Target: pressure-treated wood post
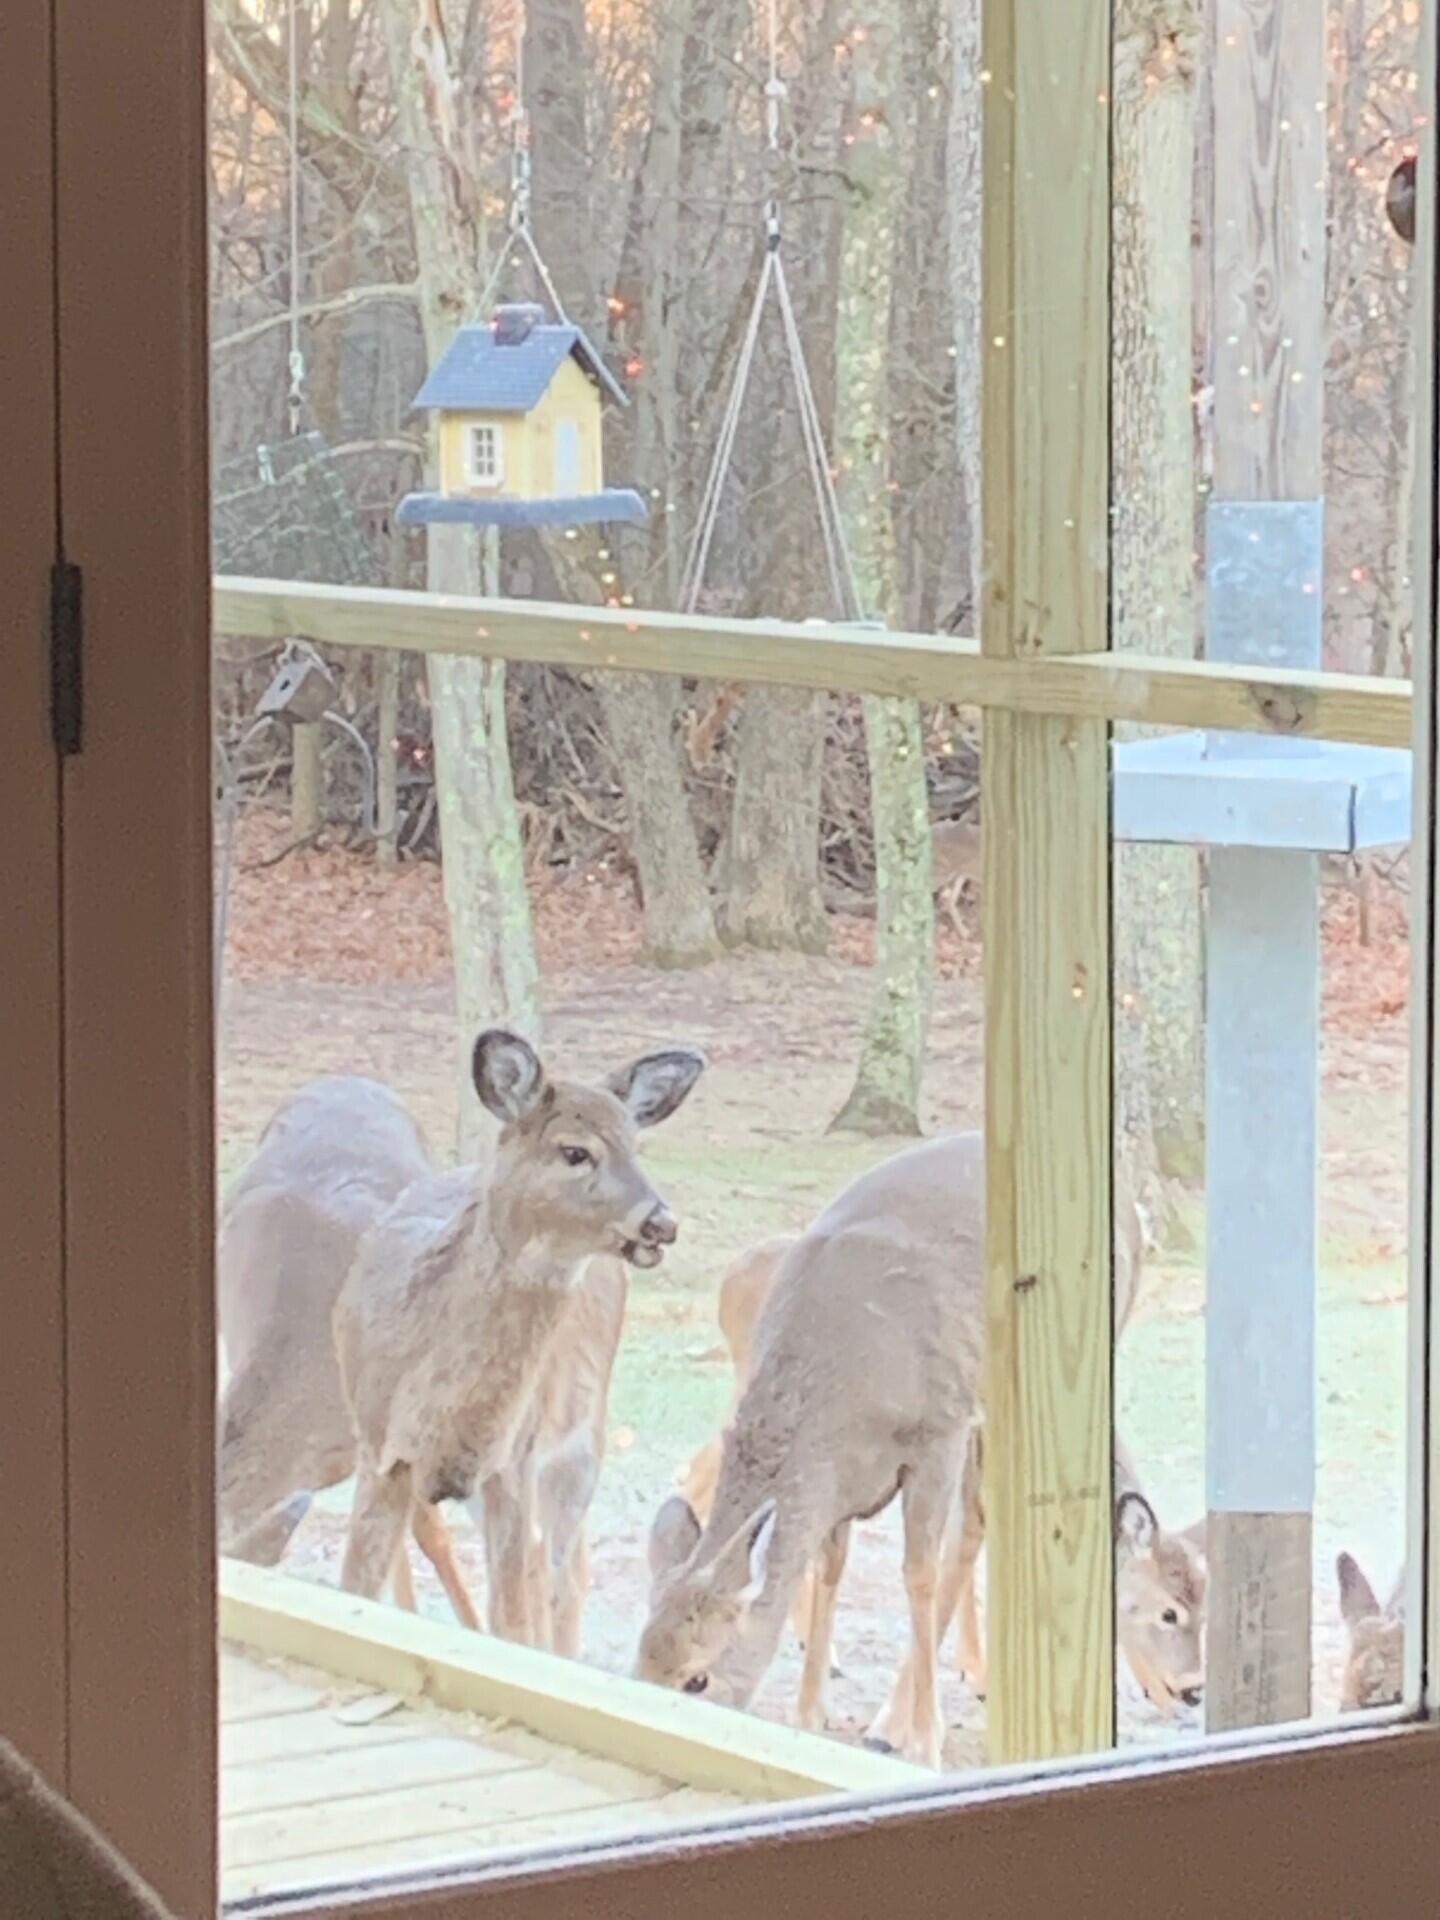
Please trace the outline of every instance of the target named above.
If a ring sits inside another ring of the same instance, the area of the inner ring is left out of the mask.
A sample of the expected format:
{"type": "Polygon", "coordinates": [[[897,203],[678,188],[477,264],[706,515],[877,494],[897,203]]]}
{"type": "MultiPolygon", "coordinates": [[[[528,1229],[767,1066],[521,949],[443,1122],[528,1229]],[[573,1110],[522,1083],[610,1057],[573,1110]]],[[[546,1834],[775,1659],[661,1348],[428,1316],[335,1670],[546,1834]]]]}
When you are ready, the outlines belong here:
{"type": "Polygon", "coordinates": [[[319,832],[323,821],[323,765],[321,751],[321,725],[317,722],[302,722],[292,725],[291,816],[292,837],[297,841],[313,839],[319,832]]]}
{"type": "MultiPolygon", "coordinates": [[[[1319,992],[1318,861],[1312,853],[1219,847],[1211,852],[1207,960],[1207,1490],[1210,1587],[1206,1692],[1206,1723],[1214,1731],[1305,1718],[1310,1709],[1319,992]]],[[[1214,492],[1207,533],[1207,656],[1270,665],[1319,667],[1323,595],[1322,462],[1325,260],[1325,12],[1308,0],[1218,0],[1214,87],[1214,492]]],[[[1222,758],[1234,741],[1212,735],[1209,753],[1222,758]]]]}
{"type": "MultiPolygon", "coordinates": [[[[987,1197],[987,1514],[990,1759],[997,1762],[1081,1752],[1112,1744],[1114,1724],[1111,1353],[1110,861],[1107,722],[989,710],[985,719],[983,774],[987,1197]]],[[[1026,0],[987,0],[984,17],[983,553],[982,650],[1018,659],[1103,649],[1107,642],[1110,0],[1072,0],[1051,8],[1026,0]]]]}

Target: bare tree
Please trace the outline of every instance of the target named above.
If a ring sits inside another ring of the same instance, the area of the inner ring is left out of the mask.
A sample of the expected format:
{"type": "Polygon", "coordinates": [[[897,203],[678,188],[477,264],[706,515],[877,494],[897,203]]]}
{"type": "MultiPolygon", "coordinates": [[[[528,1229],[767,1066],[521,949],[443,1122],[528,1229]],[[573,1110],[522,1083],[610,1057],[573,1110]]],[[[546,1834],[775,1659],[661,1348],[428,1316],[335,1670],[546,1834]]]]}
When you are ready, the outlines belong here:
{"type": "MultiPolygon", "coordinates": [[[[845,397],[839,443],[845,514],[864,604],[889,625],[900,612],[899,580],[890,486],[890,368],[893,299],[899,295],[893,269],[905,178],[904,64],[907,9],[896,0],[874,8],[862,37],[850,39],[853,87],[838,331],[839,381],[845,397]]],[[[864,705],[875,848],[877,915],[875,979],[854,1085],[833,1126],[877,1134],[918,1133],[920,1092],[933,967],[932,867],[923,734],[918,703],[867,695],[864,705]]]]}
{"type": "MultiPolygon", "coordinates": [[[[538,1038],[538,978],[506,726],[503,662],[431,656],[429,670],[445,892],[451,933],[462,1056],[481,1027],[499,1024],[538,1038]]],[[[429,356],[437,359],[479,297],[480,230],[472,144],[439,0],[387,0],[384,24],[412,213],[420,304],[429,356]]],[[[488,540],[482,574],[481,545],[470,528],[436,527],[429,529],[427,582],[433,591],[462,592],[496,588],[496,542],[488,540]]],[[[474,1101],[461,1100],[462,1150],[479,1123],[474,1101]]]]}
{"type": "MultiPolygon", "coordinates": [[[[1191,215],[1196,146],[1195,83],[1199,29],[1197,0],[1118,0],[1115,33],[1113,108],[1114,122],[1112,457],[1112,578],[1114,646],[1156,654],[1193,658],[1198,634],[1194,552],[1195,486],[1192,392],[1193,315],[1191,215]]],[[[1117,1117],[1139,1191],[1154,1210],[1161,1200],[1160,1173],[1197,1178],[1203,1168],[1202,975],[1198,856],[1190,848],[1128,845],[1117,849],[1115,922],[1117,1117]]]]}

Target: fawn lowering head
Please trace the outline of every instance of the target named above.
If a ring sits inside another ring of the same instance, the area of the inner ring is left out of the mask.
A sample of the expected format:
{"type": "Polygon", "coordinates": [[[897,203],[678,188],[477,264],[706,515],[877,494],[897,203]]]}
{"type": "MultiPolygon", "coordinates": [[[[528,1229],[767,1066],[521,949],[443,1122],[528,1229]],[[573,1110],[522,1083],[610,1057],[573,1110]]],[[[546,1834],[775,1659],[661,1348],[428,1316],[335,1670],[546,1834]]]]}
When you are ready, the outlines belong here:
{"type": "Polygon", "coordinates": [[[1144,1494],[1132,1490],[1121,1494],[1116,1503],[1116,1603],[1117,1637],[1137,1680],[1154,1705],[1169,1714],[1177,1701],[1197,1707],[1203,1691],[1203,1642],[1207,1571],[1202,1553],[1185,1535],[1164,1531],[1144,1494]]]}
{"type": "Polygon", "coordinates": [[[530,1043],[512,1033],[494,1028],[478,1036],[473,1055],[473,1082],[482,1103],[502,1124],[491,1180],[492,1226],[501,1245],[516,1248],[539,1241],[565,1260],[613,1251],[641,1269],[657,1266],[677,1233],[675,1219],[642,1170],[637,1157],[637,1132],[665,1120],[684,1102],[704,1067],[704,1057],[695,1049],[673,1048],[648,1054],[615,1071],[598,1088],[551,1078],[530,1043]]]}
{"type": "Polygon", "coordinates": [[[1388,1606],[1381,1605],[1365,1573],[1348,1551],[1339,1553],[1337,1560],[1341,1615],[1347,1630],[1347,1647],[1342,1679],[1341,1709],[1344,1713],[1399,1703],[1403,1692],[1404,1623],[1401,1594],[1398,1589],[1388,1606]]]}
{"type": "Polygon", "coordinates": [[[765,1662],[751,1656],[750,1631],[755,1607],[764,1590],[776,1529],[777,1503],[771,1498],[713,1546],[704,1539],[699,1519],[683,1496],[675,1495],[662,1504],[652,1527],[649,1554],[652,1583],[650,1614],[641,1636],[636,1671],[641,1679],[734,1706],[746,1706],[765,1662]]]}

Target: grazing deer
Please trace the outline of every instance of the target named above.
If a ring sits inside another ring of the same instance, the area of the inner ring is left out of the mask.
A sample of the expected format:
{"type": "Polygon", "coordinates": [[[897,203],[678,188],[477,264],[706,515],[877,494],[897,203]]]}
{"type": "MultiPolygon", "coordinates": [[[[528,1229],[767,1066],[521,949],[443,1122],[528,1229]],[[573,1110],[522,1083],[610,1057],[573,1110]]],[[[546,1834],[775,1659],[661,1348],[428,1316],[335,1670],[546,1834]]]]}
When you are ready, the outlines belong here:
{"type": "MultiPolygon", "coordinates": [[[[732,1353],[752,1355],[714,1474],[704,1451],[693,1461],[688,1483],[703,1494],[714,1483],[705,1522],[682,1495],[664,1503],[651,1534],[652,1603],[637,1662],[641,1676],[738,1704],[747,1703],[774,1653],[788,1600],[807,1572],[812,1580],[798,1718],[804,1726],[821,1726],[831,1624],[852,1521],[879,1512],[899,1490],[904,1508],[906,1586],[911,1608],[911,1654],[876,1730],[883,1742],[938,1765],[940,1731],[934,1656],[952,1613],[960,1606],[962,1656],[982,1678],[972,1572],[983,1534],[977,1413],[983,1338],[983,1156],[978,1135],[958,1135],[906,1150],[852,1183],[788,1249],[769,1242],[752,1267],[743,1261],[727,1276],[726,1299],[756,1312],[752,1343],[726,1329],[732,1353]]],[[[1121,1503],[1122,1569],[1155,1563],[1153,1513],[1141,1495],[1135,1510],[1121,1503]]],[[[1137,1286],[1142,1234],[1136,1209],[1121,1209],[1127,1228],[1117,1247],[1117,1314],[1123,1325],[1137,1286]]],[[[1181,1660],[1186,1695],[1198,1687],[1198,1661],[1181,1660]]]]}
{"type": "Polygon", "coordinates": [[[1341,1711],[1347,1712],[1399,1703],[1403,1693],[1404,1621],[1404,1569],[1383,1608],[1370,1582],[1352,1555],[1342,1551],[1337,1558],[1341,1616],[1347,1630],[1347,1647],[1342,1679],[1341,1711]]]}
{"type": "Polygon", "coordinates": [[[895,1742],[911,1755],[938,1766],[940,1749],[936,1647],[936,1584],[947,1525],[956,1505],[967,1429],[977,1407],[984,1161],[978,1135],[957,1135],[911,1148],[851,1183],[785,1254],[755,1332],[749,1375],[725,1436],[713,1503],[704,1528],[681,1495],[661,1507],[651,1535],[652,1598],[636,1662],[640,1677],[740,1706],[747,1705],[775,1652],[795,1584],[813,1563],[816,1579],[802,1690],[806,1719],[818,1711],[829,1659],[828,1615],[844,1563],[849,1526],[901,1497],[914,1678],[908,1720],[895,1742]]]}
{"type": "Polygon", "coordinates": [[[933,823],[931,833],[933,892],[956,935],[963,937],[966,931],[959,909],[962,897],[976,895],[981,882],[981,829],[978,821],[945,820],[933,823]]]}
{"type": "Polygon", "coordinates": [[[520,1037],[493,1029],[476,1040],[473,1068],[475,1091],[502,1128],[491,1167],[428,1176],[409,1187],[364,1238],[334,1307],[334,1330],[340,1377],[358,1445],[357,1482],[340,1581],[352,1593],[379,1595],[411,1526],[425,1548],[439,1500],[468,1497],[506,1464],[527,1417],[544,1361],[586,1259],[609,1251],[642,1268],[655,1268],[678,1233],[675,1221],[636,1161],[636,1129],[660,1123],[682,1104],[703,1068],[703,1057],[688,1048],[647,1055],[596,1088],[551,1080],[533,1049],[520,1037]]]}

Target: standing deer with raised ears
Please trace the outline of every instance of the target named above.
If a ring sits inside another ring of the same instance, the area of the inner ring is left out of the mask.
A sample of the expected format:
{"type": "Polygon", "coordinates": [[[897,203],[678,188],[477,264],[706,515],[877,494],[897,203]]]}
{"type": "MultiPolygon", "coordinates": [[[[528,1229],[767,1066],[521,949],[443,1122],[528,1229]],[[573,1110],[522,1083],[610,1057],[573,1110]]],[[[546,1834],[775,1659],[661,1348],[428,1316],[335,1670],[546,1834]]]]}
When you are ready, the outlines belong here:
{"type": "MultiPolygon", "coordinates": [[[[374,1080],[344,1075],[309,1083],[279,1109],[222,1208],[218,1258],[220,1323],[231,1374],[220,1408],[218,1482],[222,1550],[266,1564],[277,1562],[314,1492],[343,1480],[356,1469],[357,1435],[337,1364],[332,1321],[338,1296],[365,1237],[391,1212],[414,1225],[411,1193],[423,1208],[449,1193],[456,1207],[492,1189],[500,1175],[500,1154],[486,1167],[439,1175],[414,1122],[394,1093],[374,1080]]],[[[486,1528],[493,1628],[564,1649],[576,1644],[584,1575],[584,1521],[603,1443],[604,1406],[625,1300],[625,1263],[653,1265],[663,1252],[665,1221],[662,1208],[630,1245],[611,1221],[600,1238],[616,1248],[583,1261],[574,1284],[563,1290],[559,1330],[539,1359],[526,1417],[518,1423],[511,1453],[490,1475],[483,1490],[519,1516],[508,1533],[486,1528]],[[552,1567],[532,1601],[516,1601],[533,1586],[536,1534],[552,1567]]],[[[679,1106],[700,1070],[700,1055],[683,1049],[649,1056],[613,1077],[607,1090],[554,1088],[551,1114],[574,1092],[597,1102],[617,1140],[624,1139],[638,1184],[617,1176],[618,1158],[607,1150],[603,1167],[570,1166],[558,1204],[571,1205],[588,1186],[587,1206],[635,1212],[641,1188],[658,1205],[633,1164],[633,1128],[654,1123],[679,1106]]],[[[436,1509],[416,1506],[416,1541],[432,1561],[461,1621],[474,1625],[476,1616],[436,1509]]],[[[476,1048],[477,1064],[502,1052],[534,1060],[524,1041],[488,1034],[476,1048]]],[[[414,1607],[408,1564],[402,1549],[391,1568],[397,1600],[414,1607]]]]}
{"type": "Polygon", "coordinates": [[[531,1046],[514,1034],[490,1030],[475,1042],[473,1080],[482,1103],[502,1124],[492,1166],[430,1176],[410,1187],[366,1235],[335,1305],[334,1328],[340,1378],[358,1442],[357,1480],[341,1584],[359,1595],[379,1595],[411,1525],[420,1533],[443,1498],[467,1498],[507,1462],[584,1261],[608,1251],[643,1269],[657,1266],[677,1233],[676,1221],[638,1165],[635,1133],[670,1116],[687,1096],[704,1066],[698,1051],[675,1049],[643,1057],[598,1088],[551,1080],[531,1046]]]}

